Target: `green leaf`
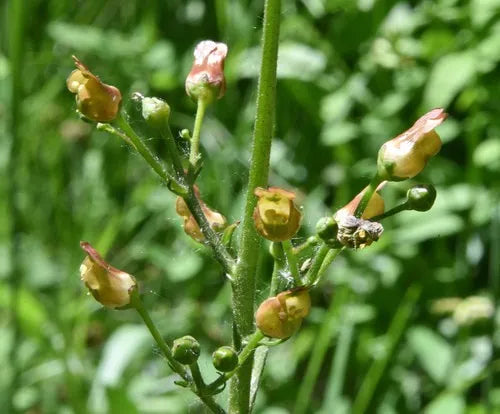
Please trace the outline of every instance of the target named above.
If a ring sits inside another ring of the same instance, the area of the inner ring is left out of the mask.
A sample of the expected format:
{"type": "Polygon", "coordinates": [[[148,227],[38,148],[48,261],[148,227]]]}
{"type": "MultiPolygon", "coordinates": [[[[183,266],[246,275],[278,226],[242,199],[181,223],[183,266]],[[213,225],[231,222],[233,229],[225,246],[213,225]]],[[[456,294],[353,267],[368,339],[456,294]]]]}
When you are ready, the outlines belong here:
{"type": "Polygon", "coordinates": [[[424,94],[423,106],[426,108],[439,107],[447,107],[457,94],[467,86],[475,78],[477,67],[477,56],[473,51],[469,51],[460,52],[443,56],[434,66],[429,76],[429,79],[424,94]]]}
{"type": "Polygon", "coordinates": [[[439,396],[430,403],[424,410],[424,414],[442,414],[446,413],[461,414],[465,412],[465,403],[464,399],[462,395],[452,394],[445,394],[439,396]]]}
{"type": "MultiPolygon", "coordinates": [[[[447,380],[447,376],[453,356],[452,347],[441,337],[426,327],[418,326],[411,329],[408,333],[408,341],[411,348],[415,354],[420,364],[427,374],[438,384],[444,384],[447,380]]],[[[441,411],[445,412],[455,413],[455,411],[441,411]]]]}

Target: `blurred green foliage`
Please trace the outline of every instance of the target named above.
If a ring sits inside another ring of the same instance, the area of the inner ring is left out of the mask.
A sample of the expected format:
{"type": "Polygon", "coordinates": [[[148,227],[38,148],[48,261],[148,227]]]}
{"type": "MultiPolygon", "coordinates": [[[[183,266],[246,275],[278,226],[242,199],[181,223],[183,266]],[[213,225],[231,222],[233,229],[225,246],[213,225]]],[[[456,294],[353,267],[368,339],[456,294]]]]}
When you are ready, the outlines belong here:
{"type": "MultiPolygon", "coordinates": [[[[240,218],[252,129],[263,0],[76,1],[64,0],[26,0],[13,16],[14,0],[1,5],[0,102],[0,341],[0,396],[2,408],[12,399],[16,411],[30,413],[173,413],[202,412],[193,396],[172,384],[175,378],[155,350],[149,334],[132,311],[106,311],[85,294],[77,273],[83,256],[77,241],[90,240],[115,265],[137,276],[154,319],[168,340],[187,334],[197,337],[202,345],[201,369],[216,378],[209,358],[214,349],[230,342],[230,290],[211,254],[184,234],[174,209],[174,198],[141,160],[116,139],[76,119],[73,97],[65,88],[65,80],[72,68],[71,54],[75,54],[106,82],[120,88],[127,102],[133,91],[165,98],[172,108],[173,130],[192,127],[194,107],[182,89],[196,42],[208,38],[226,42],[231,50],[226,63],[228,94],[210,111],[201,136],[206,161],[198,184],[206,201],[234,222],[240,218]],[[12,229],[16,230],[19,267],[11,263],[12,229]],[[12,42],[16,19],[24,19],[21,42],[12,42]],[[8,187],[13,182],[16,210],[9,209],[8,187]],[[19,299],[15,317],[8,312],[15,291],[19,299]],[[16,74],[21,81],[16,90],[19,105],[10,96],[16,74]],[[9,163],[10,138],[16,138],[14,162],[9,163]],[[9,57],[21,53],[22,64],[16,66],[9,57]],[[17,375],[14,392],[8,387],[17,375]]],[[[385,222],[385,236],[369,249],[339,258],[313,294],[314,309],[300,333],[270,353],[255,411],[266,414],[352,412],[486,414],[488,407],[500,412],[500,313],[478,324],[460,325],[455,317],[434,315],[431,305],[436,298],[484,295],[496,303],[500,280],[500,3],[496,0],[430,0],[401,2],[394,0],[285,0],[283,7],[276,134],[272,155],[271,184],[300,190],[305,219],[298,240],[312,234],[317,219],[344,205],[366,184],[375,167],[376,152],[382,143],[410,126],[419,115],[436,106],[444,106],[451,116],[439,130],[445,143],[440,154],[414,182],[432,182],[438,189],[437,203],[429,213],[406,212],[385,222]]],[[[388,207],[403,199],[410,182],[389,185],[383,192],[388,207]]],[[[264,255],[260,268],[259,291],[264,298],[271,273],[269,259],[264,255]]],[[[166,154],[162,143],[151,139],[148,143],[161,154],[166,154]]]]}

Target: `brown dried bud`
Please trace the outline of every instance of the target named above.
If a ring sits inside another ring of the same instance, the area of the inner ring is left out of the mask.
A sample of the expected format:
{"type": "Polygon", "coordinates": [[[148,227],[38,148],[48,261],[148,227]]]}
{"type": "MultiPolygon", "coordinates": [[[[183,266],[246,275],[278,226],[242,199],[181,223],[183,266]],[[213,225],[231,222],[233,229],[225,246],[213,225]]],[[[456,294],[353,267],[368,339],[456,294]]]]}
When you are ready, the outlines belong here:
{"type": "Polygon", "coordinates": [[[190,72],[186,79],[185,86],[186,92],[193,100],[197,100],[201,99],[211,103],[215,98],[220,99],[225,93],[226,87],[224,73],[224,63],[228,50],[227,45],[223,43],[217,43],[210,40],[206,40],[199,43],[196,47],[194,53],[194,62],[190,72]]]}
{"type": "MultiPolygon", "coordinates": [[[[183,198],[179,196],[176,200],[176,211],[179,216],[183,218],[183,225],[185,233],[198,242],[203,242],[205,238],[201,230],[183,198]]],[[[209,208],[203,201],[200,196],[199,190],[195,185],[194,191],[203,212],[212,229],[219,232],[225,229],[227,225],[226,218],[218,212],[209,208]]]]}
{"type": "Polygon", "coordinates": [[[266,336],[281,339],[290,337],[298,330],[301,325],[303,318],[307,316],[310,310],[311,305],[309,293],[306,288],[302,287],[296,289],[284,291],[274,297],[271,297],[262,302],[257,311],[255,317],[257,326],[266,336]]]}
{"type": "MultiPolygon", "coordinates": [[[[378,186],[376,191],[373,194],[362,216],[363,219],[369,219],[376,216],[384,213],[385,204],[383,199],[378,192],[385,186],[386,182],[384,181],[378,186]]],[[[346,205],[335,213],[334,217],[336,221],[340,221],[342,217],[346,216],[350,216],[354,215],[354,213],[364,194],[367,191],[368,187],[366,187],[357,195],[346,205]]]]}
{"type": "Polygon", "coordinates": [[[383,232],[383,227],[380,223],[368,221],[363,219],[359,219],[351,215],[343,215],[338,222],[338,227],[337,240],[343,245],[350,248],[363,248],[369,246],[372,242],[377,241],[383,232]]]}
{"type": "Polygon", "coordinates": [[[271,187],[267,189],[257,187],[255,193],[258,199],[253,215],[256,228],[261,235],[265,238],[272,241],[283,241],[291,239],[296,233],[300,227],[301,213],[295,205],[293,201],[295,197],[295,193],[276,187],[271,187]]]}
{"type": "Polygon", "coordinates": [[[414,177],[423,170],[429,158],[438,153],[442,144],[439,135],[433,130],[438,126],[446,119],[447,115],[441,107],[430,111],[416,121],[414,125],[409,129],[395,138],[383,144],[378,155],[378,173],[380,178],[391,181],[399,181],[414,177]]]}
{"type": "Polygon", "coordinates": [[[80,247],[88,254],[80,267],[80,271],[81,279],[85,284],[95,299],[103,305],[110,308],[119,308],[128,305],[130,302],[131,291],[137,287],[135,279],[132,275],[115,268],[108,264],[92,246],[86,242],[80,242],[80,247]]]}
{"type": "Polygon", "coordinates": [[[109,122],[115,119],[119,110],[121,99],[121,93],[116,87],[102,83],[99,78],[90,72],[88,68],[74,56],[73,57],[77,69],[72,72],[67,79],[67,87],[69,91],[76,94],[76,101],[78,110],[88,119],[98,122],[109,122]]]}

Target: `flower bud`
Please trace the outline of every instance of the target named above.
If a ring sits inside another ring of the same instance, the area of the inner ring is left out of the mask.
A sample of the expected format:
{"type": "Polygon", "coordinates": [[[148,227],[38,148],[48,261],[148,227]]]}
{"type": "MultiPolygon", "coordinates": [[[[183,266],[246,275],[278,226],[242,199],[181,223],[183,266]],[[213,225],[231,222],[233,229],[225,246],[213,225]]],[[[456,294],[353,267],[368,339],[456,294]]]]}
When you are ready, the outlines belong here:
{"type": "MultiPolygon", "coordinates": [[[[366,208],[362,215],[362,218],[367,220],[371,218],[384,213],[385,204],[383,199],[378,192],[385,186],[386,182],[384,180],[377,188],[377,189],[373,194],[366,208]]],[[[354,215],[356,209],[366,191],[367,191],[368,187],[365,187],[360,193],[353,198],[350,202],[335,213],[334,217],[337,222],[341,220],[345,216],[350,216],[354,215]]]]}
{"type": "Polygon", "coordinates": [[[420,185],[417,185],[409,189],[407,193],[407,204],[409,210],[421,211],[421,212],[430,210],[433,205],[436,198],[436,190],[434,186],[430,184],[424,184],[420,185]]]}
{"type": "Polygon", "coordinates": [[[354,216],[345,215],[341,217],[338,223],[338,227],[337,240],[343,245],[350,248],[363,248],[369,246],[372,242],[377,241],[383,232],[383,227],[380,223],[368,221],[363,219],[359,219],[354,216]]]}
{"type": "Polygon", "coordinates": [[[194,100],[203,100],[208,103],[216,99],[220,99],[224,95],[226,87],[224,73],[224,63],[228,50],[227,45],[223,43],[218,43],[208,40],[199,43],[196,47],[194,53],[194,62],[190,72],[186,79],[185,85],[186,93],[194,100]]]}
{"type": "Polygon", "coordinates": [[[146,97],[142,99],[142,115],[145,120],[152,129],[158,130],[165,127],[168,123],[170,115],[170,108],[168,104],[164,101],[158,98],[154,97],[146,97]]]}
{"type": "Polygon", "coordinates": [[[381,179],[392,181],[399,181],[414,177],[423,170],[429,158],[438,153],[442,144],[439,135],[433,130],[438,126],[446,119],[447,115],[442,108],[438,108],[432,110],[417,120],[413,126],[409,129],[395,138],[383,144],[378,155],[378,174],[381,179]]]}
{"type": "Polygon", "coordinates": [[[115,119],[119,110],[121,99],[121,93],[116,87],[105,84],[96,76],[91,73],[85,65],[73,56],[77,69],[72,72],[67,79],[67,87],[71,93],[76,94],[76,101],[78,110],[87,118],[93,121],[100,122],[109,122],[115,119]]]}
{"type": "Polygon", "coordinates": [[[296,233],[300,227],[301,213],[295,205],[293,201],[295,197],[294,193],[275,187],[271,187],[266,189],[258,187],[255,191],[255,195],[259,198],[253,214],[256,230],[265,238],[272,241],[283,241],[291,239],[296,233]]]}
{"type": "Polygon", "coordinates": [[[221,372],[229,372],[234,370],[238,365],[238,354],[234,349],[229,346],[222,346],[215,351],[212,356],[212,361],[215,369],[221,372]]]}
{"type": "Polygon", "coordinates": [[[193,364],[197,361],[200,354],[200,345],[194,337],[188,335],[177,339],[173,340],[172,353],[175,360],[182,364],[189,365],[193,364]]]}
{"type": "Polygon", "coordinates": [[[108,264],[90,244],[86,242],[80,242],[80,246],[87,254],[87,255],[80,267],[80,271],[81,279],[85,284],[95,299],[103,305],[110,308],[119,308],[128,305],[130,302],[131,291],[137,287],[136,281],[132,275],[115,268],[108,264]]]}
{"type": "Polygon", "coordinates": [[[333,217],[327,216],[329,217],[323,217],[317,222],[316,227],[316,232],[319,238],[323,240],[326,244],[331,245],[329,246],[338,244],[337,239],[338,225],[336,221],[333,217]]]}
{"type": "Polygon", "coordinates": [[[298,330],[304,317],[308,315],[311,305],[309,293],[306,288],[301,287],[296,289],[284,291],[274,297],[271,297],[262,302],[257,311],[255,317],[257,326],[266,336],[281,339],[289,337],[298,330]]]}
{"type": "MultiPolygon", "coordinates": [[[[205,238],[199,226],[184,200],[180,195],[176,200],[176,211],[179,216],[183,218],[183,225],[185,233],[198,242],[203,242],[205,238]]],[[[227,225],[226,217],[216,211],[209,208],[200,198],[199,190],[195,185],[194,191],[203,212],[212,229],[218,232],[222,231],[227,225]]]]}

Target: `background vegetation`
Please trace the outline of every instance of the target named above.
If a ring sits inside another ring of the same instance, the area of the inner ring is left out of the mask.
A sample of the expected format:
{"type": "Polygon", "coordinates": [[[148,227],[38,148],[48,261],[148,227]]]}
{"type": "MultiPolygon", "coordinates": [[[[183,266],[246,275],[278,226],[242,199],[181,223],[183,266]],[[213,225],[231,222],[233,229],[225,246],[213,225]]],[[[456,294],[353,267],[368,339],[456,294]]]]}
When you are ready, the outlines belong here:
{"type": "MultiPolygon", "coordinates": [[[[230,340],[229,289],[209,253],[184,235],[174,207],[174,199],[140,159],[115,138],[96,131],[76,118],[73,96],[65,88],[65,80],[72,68],[71,54],[75,54],[106,82],[118,86],[127,99],[134,90],[166,99],[173,109],[173,129],[191,128],[195,106],[184,94],[183,83],[191,63],[193,46],[201,39],[224,40],[231,50],[226,63],[228,94],[210,111],[201,140],[207,159],[199,183],[206,201],[234,221],[239,220],[252,129],[262,7],[262,0],[218,0],[120,1],[29,0],[8,2],[1,5],[0,103],[0,389],[1,406],[22,413],[172,413],[201,412],[193,396],[173,385],[174,377],[153,346],[152,339],[133,311],[116,312],[105,310],[87,296],[79,280],[78,268],[83,257],[78,240],[88,240],[107,255],[110,262],[138,277],[155,320],[169,339],[190,333],[202,343],[201,367],[210,372],[210,353],[230,340]]],[[[273,146],[271,184],[299,190],[305,218],[298,240],[312,233],[317,219],[344,205],[365,185],[373,171],[378,146],[411,125],[417,117],[433,107],[444,106],[451,116],[439,130],[446,145],[416,182],[433,182],[439,190],[436,205],[428,214],[407,212],[386,221],[384,237],[368,250],[339,258],[313,296],[314,308],[300,333],[270,353],[256,412],[268,414],[345,412],[416,413],[486,413],[488,408],[500,412],[499,315],[467,325],[459,315],[439,316],[432,309],[434,299],[482,295],[497,304],[500,276],[500,3],[496,0],[430,0],[401,2],[394,0],[285,0],[283,6],[276,136],[273,146]]],[[[389,207],[403,198],[409,183],[389,185],[383,194],[389,207]]],[[[268,259],[261,262],[259,288],[264,295],[271,274],[268,259]]],[[[462,306],[462,316],[476,317],[475,309],[462,306]]],[[[163,154],[161,142],[148,142],[163,154]]]]}

